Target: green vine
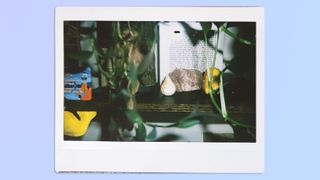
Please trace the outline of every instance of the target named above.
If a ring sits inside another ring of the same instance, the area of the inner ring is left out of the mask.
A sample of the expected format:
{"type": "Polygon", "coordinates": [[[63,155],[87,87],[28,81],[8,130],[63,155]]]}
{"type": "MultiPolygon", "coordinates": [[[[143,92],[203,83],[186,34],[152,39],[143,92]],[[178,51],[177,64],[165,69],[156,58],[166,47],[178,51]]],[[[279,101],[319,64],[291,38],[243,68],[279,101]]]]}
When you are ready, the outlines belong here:
{"type": "MultiPolygon", "coordinates": [[[[209,95],[210,99],[213,104],[215,108],[218,112],[225,120],[230,122],[232,125],[236,125],[247,128],[255,128],[255,126],[253,126],[242,123],[241,122],[230,117],[227,112],[224,97],[223,87],[221,88],[223,85],[222,77],[225,71],[225,68],[222,72],[221,70],[220,79],[220,89],[219,87],[220,92],[221,106],[224,108],[220,108],[214,97],[214,95],[217,93],[211,89],[212,80],[210,76],[210,73],[208,73],[208,79],[209,91],[209,95]]],[[[214,57],[212,65],[212,68],[215,68],[215,64],[218,48],[219,40],[219,36],[221,29],[223,32],[227,32],[223,29],[226,29],[223,25],[222,26],[218,28],[217,36],[217,40],[216,47],[214,53],[214,57]]],[[[209,65],[208,54],[208,45],[207,30],[204,30],[205,48],[206,59],[207,69],[210,69],[209,65]]],[[[232,33],[229,33],[229,35],[233,38],[235,38],[240,40],[237,36],[232,33]]],[[[242,41],[248,43],[248,41],[243,41],[245,40],[241,39],[242,41]]]]}
{"type": "Polygon", "coordinates": [[[242,38],[238,36],[232,32],[227,29],[226,27],[222,26],[221,25],[222,29],[221,30],[234,39],[235,39],[244,44],[249,45],[253,45],[255,44],[250,41],[242,38]]]}

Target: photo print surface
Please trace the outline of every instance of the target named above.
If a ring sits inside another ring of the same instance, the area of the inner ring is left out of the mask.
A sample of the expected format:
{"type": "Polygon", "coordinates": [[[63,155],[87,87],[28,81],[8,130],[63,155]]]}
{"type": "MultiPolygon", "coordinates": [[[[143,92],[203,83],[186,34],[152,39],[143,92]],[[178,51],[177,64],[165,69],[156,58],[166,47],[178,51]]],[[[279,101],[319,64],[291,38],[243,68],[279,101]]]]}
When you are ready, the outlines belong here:
{"type": "Polygon", "coordinates": [[[64,108],[63,131],[64,141],[118,141],[175,142],[204,142],[208,143],[221,142],[243,142],[256,143],[256,22],[188,21],[63,21],[64,35],[64,108]]]}

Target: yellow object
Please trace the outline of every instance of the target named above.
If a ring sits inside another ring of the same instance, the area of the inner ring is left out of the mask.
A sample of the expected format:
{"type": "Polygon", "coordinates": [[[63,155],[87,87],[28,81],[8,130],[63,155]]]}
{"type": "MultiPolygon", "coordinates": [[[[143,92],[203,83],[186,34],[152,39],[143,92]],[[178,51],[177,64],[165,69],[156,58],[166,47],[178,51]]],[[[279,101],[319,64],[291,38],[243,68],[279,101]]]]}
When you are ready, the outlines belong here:
{"type": "Polygon", "coordinates": [[[219,79],[220,73],[221,73],[219,69],[215,68],[209,68],[211,69],[207,69],[204,75],[203,88],[206,94],[208,94],[213,90],[215,91],[219,89],[219,79]],[[209,80],[208,76],[212,77],[211,78],[211,88],[209,88],[209,80]]]}
{"type": "Polygon", "coordinates": [[[64,111],[64,135],[72,136],[75,137],[79,137],[84,135],[87,131],[89,125],[91,121],[96,115],[97,113],[94,111],[77,111],[77,113],[80,117],[80,121],[75,115],[68,111],[64,111]]]}

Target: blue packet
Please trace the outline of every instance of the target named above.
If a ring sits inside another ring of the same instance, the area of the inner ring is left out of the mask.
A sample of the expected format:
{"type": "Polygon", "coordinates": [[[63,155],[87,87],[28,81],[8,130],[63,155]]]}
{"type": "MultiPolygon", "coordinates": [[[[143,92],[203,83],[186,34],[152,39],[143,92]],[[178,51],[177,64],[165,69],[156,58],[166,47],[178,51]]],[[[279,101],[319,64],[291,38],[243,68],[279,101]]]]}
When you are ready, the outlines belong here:
{"type": "Polygon", "coordinates": [[[76,100],[87,101],[91,100],[92,96],[92,87],[91,70],[88,66],[84,71],[77,73],[68,73],[64,75],[64,97],[69,100],[76,100]]]}

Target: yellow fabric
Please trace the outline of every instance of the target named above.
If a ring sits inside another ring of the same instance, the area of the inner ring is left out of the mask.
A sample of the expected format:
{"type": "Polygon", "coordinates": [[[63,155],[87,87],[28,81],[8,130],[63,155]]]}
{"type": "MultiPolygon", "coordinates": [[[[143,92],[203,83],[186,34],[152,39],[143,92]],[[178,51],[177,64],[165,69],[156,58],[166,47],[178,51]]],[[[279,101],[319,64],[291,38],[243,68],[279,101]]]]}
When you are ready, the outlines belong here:
{"type": "Polygon", "coordinates": [[[77,119],[75,115],[68,111],[64,111],[64,135],[72,136],[75,137],[79,137],[84,135],[87,131],[89,125],[91,121],[96,115],[97,113],[94,111],[77,111],[77,113],[80,117],[80,120],[77,119]]]}

